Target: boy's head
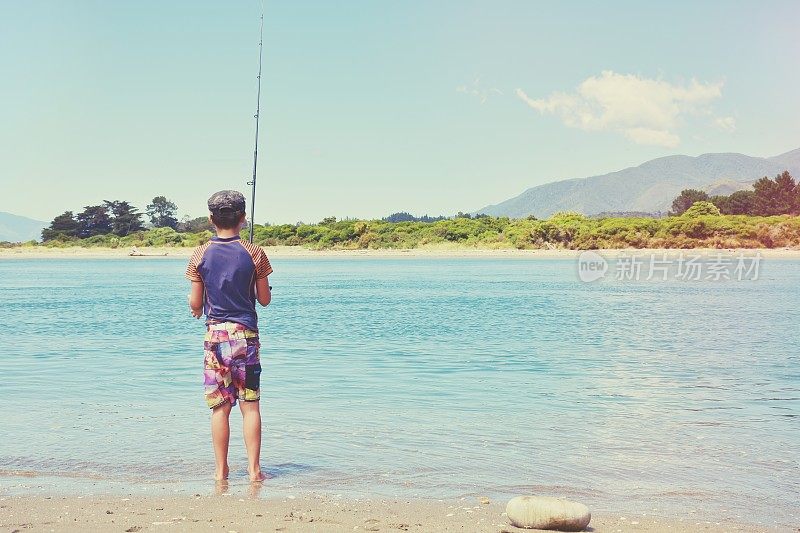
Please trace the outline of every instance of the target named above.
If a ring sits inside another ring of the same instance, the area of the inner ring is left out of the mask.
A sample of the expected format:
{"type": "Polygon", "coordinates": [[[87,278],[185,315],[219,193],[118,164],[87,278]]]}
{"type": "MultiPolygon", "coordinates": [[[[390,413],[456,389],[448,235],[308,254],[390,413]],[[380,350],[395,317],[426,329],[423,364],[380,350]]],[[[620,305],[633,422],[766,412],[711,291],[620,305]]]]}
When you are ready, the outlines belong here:
{"type": "Polygon", "coordinates": [[[217,228],[226,230],[239,228],[244,220],[246,207],[244,196],[239,191],[228,190],[224,190],[215,193],[209,198],[207,203],[212,224],[217,228]]]}

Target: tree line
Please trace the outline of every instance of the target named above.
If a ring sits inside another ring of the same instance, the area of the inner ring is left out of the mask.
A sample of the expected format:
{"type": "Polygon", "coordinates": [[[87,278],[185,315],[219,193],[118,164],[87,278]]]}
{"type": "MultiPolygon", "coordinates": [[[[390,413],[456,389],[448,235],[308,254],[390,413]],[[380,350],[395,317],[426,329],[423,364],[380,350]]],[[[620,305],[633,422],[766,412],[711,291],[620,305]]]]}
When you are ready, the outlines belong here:
{"type": "MultiPolygon", "coordinates": [[[[729,248],[800,247],[800,216],[786,215],[761,216],[743,215],[723,215],[715,204],[705,201],[697,201],[681,215],[660,218],[644,217],[620,217],[594,218],[575,213],[556,213],[544,221],[531,217],[520,219],[487,216],[473,217],[454,217],[432,222],[389,222],[381,220],[340,220],[330,217],[316,224],[255,225],[254,243],[264,246],[302,246],[313,249],[403,249],[434,246],[504,249],[509,248],[530,249],[553,248],[586,249],[629,248],[729,248]]],[[[44,241],[46,247],[193,247],[207,242],[213,235],[212,231],[180,232],[170,227],[158,227],[121,237],[111,234],[101,234],[86,238],[62,238],[44,241]]],[[[37,242],[25,243],[36,247],[37,242]]]]}
{"type": "Polygon", "coordinates": [[[680,215],[687,211],[695,202],[710,202],[718,208],[721,214],[728,215],[740,215],[769,216],[789,214],[800,214],[800,184],[797,183],[787,170],[772,179],[764,177],[754,182],[752,190],[741,190],[726,196],[722,195],[709,196],[705,191],[694,189],[685,189],[673,201],[671,214],[680,215]]]}
{"type": "Polygon", "coordinates": [[[327,220],[317,224],[255,225],[254,241],[261,246],[303,246],[314,249],[404,249],[431,246],[457,247],[538,249],[545,248],[593,249],[612,248],[748,248],[794,246],[800,245],[800,217],[787,215],[767,217],[721,215],[717,207],[707,202],[698,202],[681,215],[658,218],[646,217],[619,217],[595,218],[568,212],[556,213],[544,221],[532,216],[521,219],[488,216],[472,217],[453,217],[433,222],[390,222],[382,220],[327,220]]]}
{"type": "MultiPolygon", "coordinates": [[[[448,218],[446,216],[440,216],[432,217],[427,215],[427,214],[420,217],[415,216],[407,212],[397,212],[381,219],[386,222],[434,222],[448,218]]],[[[464,213],[459,212],[460,216],[464,213]]]]}
{"type": "Polygon", "coordinates": [[[210,225],[204,216],[193,219],[186,218],[180,223],[177,218],[177,207],[175,203],[163,196],[156,196],[146,207],[144,213],[127,201],[105,200],[102,204],[87,206],[80,212],[66,211],[53,219],[48,227],[42,230],[42,241],[91,238],[100,235],[111,235],[123,237],[145,230],[147,225],[152,228],[168,228],[183,232],[198,232],[211,229],[210,225]],[[145,216],[149,219],[149,225],[143,220],[145,216]]]}

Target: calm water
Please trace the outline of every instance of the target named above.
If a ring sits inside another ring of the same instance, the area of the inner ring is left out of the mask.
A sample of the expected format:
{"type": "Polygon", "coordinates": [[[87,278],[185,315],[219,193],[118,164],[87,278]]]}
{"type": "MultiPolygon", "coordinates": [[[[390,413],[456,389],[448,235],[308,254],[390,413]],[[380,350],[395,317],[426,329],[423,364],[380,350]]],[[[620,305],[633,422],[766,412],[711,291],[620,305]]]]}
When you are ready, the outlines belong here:
{"type": "MultiPolygon", "coordinates": [[[[272,493],[310,489],[340,493],[430,497],[503,496],[530,491],[577,498],[600,510],[739,517],[771,525],[796,523],[800,498],[800,261],[764,260],[759,281],[718,283],[706,282],[578,282],[574,261],[519,259],[273,259],[274,303],[261,313],[265,468],[275,476],[266,489],[272,493]]],[[[213,467],[207,413],[202,394],[202,323],[190,318],[186,304],[185,259],[0,260],[0,293],[4,326],[0,332],[5,361],[0,382],[0,494],[108,483],[108,488],[157,485],[184,491],[207,485],[213,467]]],[[[233,413],[231,461],[234,482],[244,482],[244,457],[238,413],[233,413]]]]}

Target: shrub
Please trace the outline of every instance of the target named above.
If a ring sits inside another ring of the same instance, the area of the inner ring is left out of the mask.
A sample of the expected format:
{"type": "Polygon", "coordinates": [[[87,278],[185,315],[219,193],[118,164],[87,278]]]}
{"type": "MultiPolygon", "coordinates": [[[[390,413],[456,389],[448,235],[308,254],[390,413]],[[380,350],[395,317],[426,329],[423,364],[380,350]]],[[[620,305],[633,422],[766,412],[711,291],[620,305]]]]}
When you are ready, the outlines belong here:
{"type": "Polygon", "coordinates": [[[693,217],[709,215],[719,216],[721,213],[719,208],[711,202],[707,201],[696,201],[680,216],[687,217],[693,217]]]}

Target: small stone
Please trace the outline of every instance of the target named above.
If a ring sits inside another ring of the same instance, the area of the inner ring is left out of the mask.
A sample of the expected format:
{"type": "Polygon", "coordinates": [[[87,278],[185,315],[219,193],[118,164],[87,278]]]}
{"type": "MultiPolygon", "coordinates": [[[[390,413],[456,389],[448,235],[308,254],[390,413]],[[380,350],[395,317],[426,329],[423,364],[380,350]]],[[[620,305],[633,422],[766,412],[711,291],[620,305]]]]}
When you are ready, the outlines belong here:
{"type": "Polygon", "coordinates": [[[544,529],[566,531],[582,531],[589,524],[591,517],[588,507],[580,503],[557,498],[542,496],[518,496],[509,501],[506,508],[506,513],[511,524],[517,527],[532,529],[544,529]]]}
{"type": "Polygon", "coordinates": [[[479,500],[481,504],[487,505],[490,504],[490,499],[487,497],[481,497],[479,500]]]}

